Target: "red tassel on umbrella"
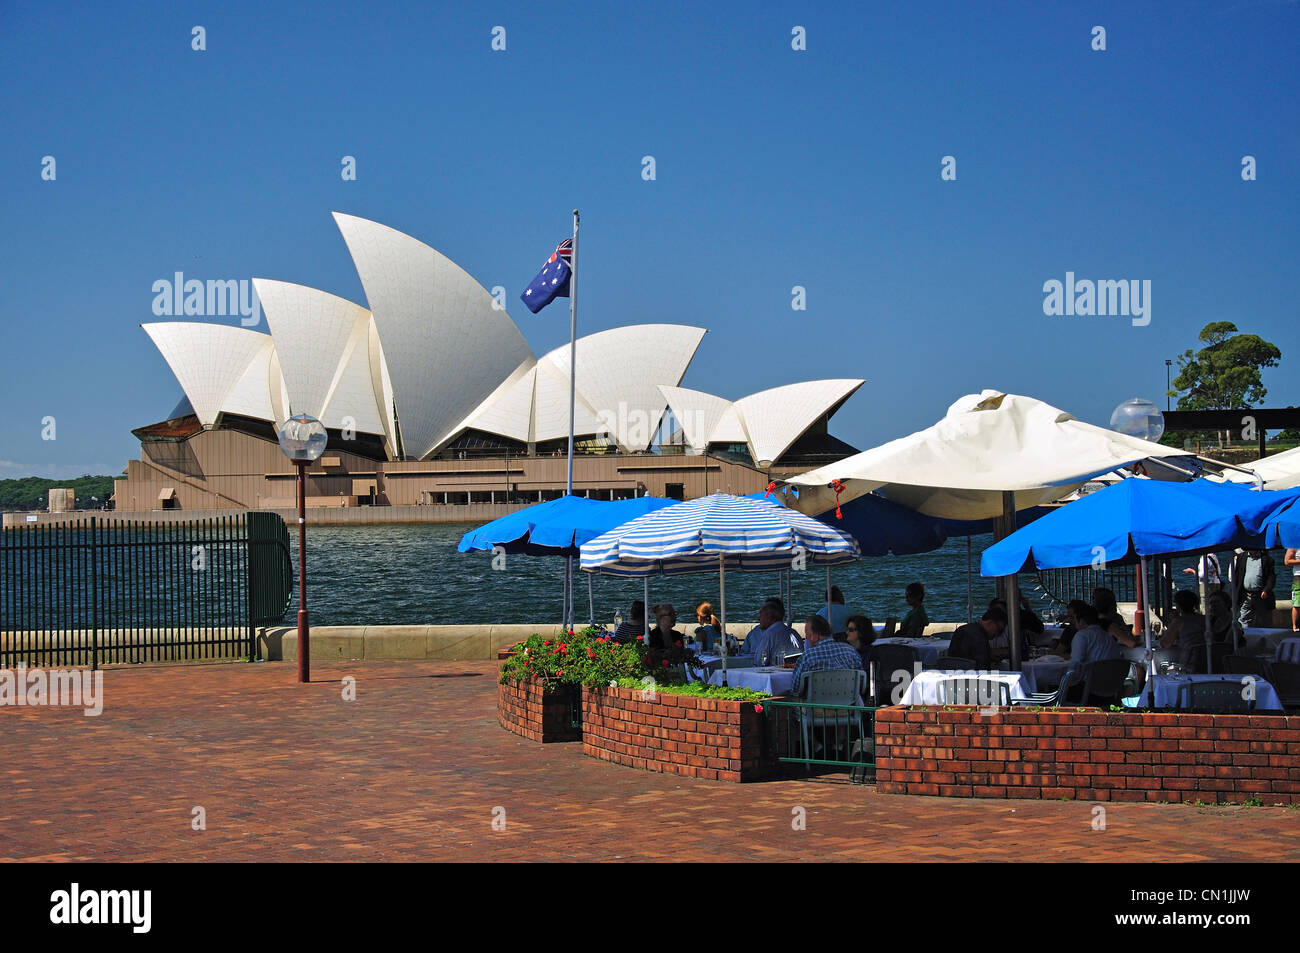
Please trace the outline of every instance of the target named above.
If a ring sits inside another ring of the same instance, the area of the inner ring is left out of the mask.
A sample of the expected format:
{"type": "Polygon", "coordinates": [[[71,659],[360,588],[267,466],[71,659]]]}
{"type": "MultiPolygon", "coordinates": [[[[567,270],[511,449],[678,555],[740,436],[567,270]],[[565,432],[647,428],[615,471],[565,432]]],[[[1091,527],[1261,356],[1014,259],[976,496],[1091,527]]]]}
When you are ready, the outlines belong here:
{"type": "Polygon", "coordinates": [[[836,498],[836,507],[835,514],[837,519],[842,519],[842,513],[839,501],[839,497],[845,489],[845,487],[842,482],[837,479],[832,481],[831,488],[834,490],[836,498]]]}
{"type": "Polygon", "coordinates": [[[777,488],[777,484],[773,481],[768,484],[765,491],[764,496],[765,500],[771,493],[775,492],[777,488]]]}

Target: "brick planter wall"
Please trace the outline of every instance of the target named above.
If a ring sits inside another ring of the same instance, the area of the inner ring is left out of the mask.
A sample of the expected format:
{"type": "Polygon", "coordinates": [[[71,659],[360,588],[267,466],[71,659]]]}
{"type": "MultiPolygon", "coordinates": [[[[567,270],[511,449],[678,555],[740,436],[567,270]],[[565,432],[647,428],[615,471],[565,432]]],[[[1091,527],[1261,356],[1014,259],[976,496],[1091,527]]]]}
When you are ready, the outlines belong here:
{"type": "MultiPolygon", "coordinates": [[[[583,689],[583,752],[592,757],[641,769],[707,779],[742,782],[770,777],[778,768],[775,753],[785,740],[774,737],[765,748],[763,734],[769,714],[756,714],[754,703],[664,694],[659,694],[652,700],[643,700],[640,689],[607,688],[594,691],[583,689]]],[[[773,718],[773,723],[779,727],[785,719],[773,718]]]]}
{"type": "Polygon", "coordinates": [[[877,790],[882,793],[972,797],[1059,799],[1063,797],[1102,801],[1241,802],[1257,797],[1266,805],[1300,803],[1300,717],[1276,715],[1237,716],[1169,713],[1001,710],[998,714],[981,717],[977,708],[912,710],[896,707],[876,712],[877,790]]]}
{"type": "Polygon", "coordinates": [[[539,683],[532,680],[510,681],[498,685],[498,718],[501,725],[511,732],[541,743],[580,741],[583,736],[582,729],[570,726],[570,695],[566,693],[544,694],[539,683]]]}

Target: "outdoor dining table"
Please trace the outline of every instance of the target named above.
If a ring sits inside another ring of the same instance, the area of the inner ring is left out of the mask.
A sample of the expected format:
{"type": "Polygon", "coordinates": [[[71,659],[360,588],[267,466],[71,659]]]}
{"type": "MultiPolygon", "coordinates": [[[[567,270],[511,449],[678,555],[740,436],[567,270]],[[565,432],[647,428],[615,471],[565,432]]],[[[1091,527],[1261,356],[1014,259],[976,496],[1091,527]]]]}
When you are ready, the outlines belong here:
{"type": "Polygon", "coordinates": [[[983,671],[958,671],[928,670],[918,674],[907,687],[899,703],[903,705],[936,705],[941,704],[938,698],[938,684],[947,679],[964,676],[976,677],[1006,683],[1009,687],[1011,700],[1028,698],[1022,673],[1018,672],[983,671]]]}
{"type": "Polygon", "coordinates": [[[1276,661],[1283,662],[1300,663],[1300,636],[1294,636],[1282,639],[1278,644],[1275,659],[1276,661]]]}
{"type": "Polygon", "coordinates": [[[923,665],[931,665],[939,658],[947,654],[951,639],[951,635],[940,637],[929,637],[911,638],[893,637],[876,639],[872,644],[876,646],[890,644],[905,645],[916,649],[923,665]]]}
{"type": "MultiPolygon", "coordinates": [[[[729,668],[727,675],[728,686],[735,688],[745,688],[771,695],[785,695],[793,690],[793,669],[778,668],[766,667],[729,668]]],[[[722,685],[723,672],[719,669],[709,674],[708,683],[714,685],[722,685]]]]}
{"type": "MultiPolygon", "coordinates": [[[[1163,675],[1157,674],[1147,681],[1139,695],[1121,699],[1126,707],[1179,708],[1181,686],[1195,682],[1228,682],[1244,689],[1244,676],[1199,674],[1163,675]],[[1154,702],[1151,694],[1154,687],[1154,702]]],[[[1264,679],[1254,678],[1255,709],[1261,711],[1283,710],[1282,705],[1274,687],[1264,679]]]]}
{"type": "Polygon", "coordinates": [[[1296,632],[1289,628],[1243,627],[1244,646],[1248,654],[1261,655],[1271,654],[1278,650],[1282,642],[1296,636],[1296,632]]]}
{"type": "Polygon", "coordinates": [[[1021,671],[1026,692],[1033,694],[1048,690],[1053,690],[1059,686],[1061,680],[1071,663],[1070,659],[1051,655],[1023,661],[1021,671]]]}

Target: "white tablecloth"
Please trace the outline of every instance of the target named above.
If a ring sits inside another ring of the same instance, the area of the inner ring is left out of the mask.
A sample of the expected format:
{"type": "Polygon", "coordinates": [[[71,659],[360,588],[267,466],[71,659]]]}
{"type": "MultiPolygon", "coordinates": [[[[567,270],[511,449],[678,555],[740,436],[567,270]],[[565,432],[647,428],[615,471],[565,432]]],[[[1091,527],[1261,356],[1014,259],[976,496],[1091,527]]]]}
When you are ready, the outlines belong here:
{"type": "Polygon", "coordinates": [[[906,688],[899,703],[903,705],[938,705],[938,683],[947,679],[964,676],[976,676],[1002,682],[1009,686],[1011,699],[1022,699],[1027,697],[1022,674],[1018,672],[959,672],[931,670],[918,674],[906,688]]]}
{"type": "Polygon", "coordinates": [[[1056,656],[1047,656],[1022,662],[1022,672],[1025,690],[1031,694],[1055,690],[1070,664],[1070,659],[1056,656]]]}
{"type": "MultiPolygon", "coordinates": [[[[768,667],[750,668],[728,669],[727,676],[728,686],[736,688],[745,688],[771,695],[786,695],[793,689],[793,670],[768,667]]],[[[720,669],[710,674],[709,683],[713,685],[721,685],[723,674],[720,669]]]]}
{"type": "MultiPolygon", "coordinates": [[[[1122,699],[1125,706],[1133,707],[1177,708],[1179,704],[1180,686],[1194,682],[1227,681],[1244,690],[1244,676],[1232,676],[1196,674],[1192,675],[1157,675],[1150,679],[1138,696],[1122,699]],[[1154,683],[1154,704],[1149,701],[1154,683]]],[[[1255,708],[1260,711],[1282,710],[1282,705],[1274,687],[1267,681],[1256,678],[1254,682],[1255,708]]]]}
{"type": "Polygon", "coordinates": [[[951,640],[950,636],[936,638],[904,638],[894,637],[877,639],[871,644],[876,645],[895,644],[908,646],[917,650],[923,665],[931,665],[940,657],[947,654],[951,640]]]}

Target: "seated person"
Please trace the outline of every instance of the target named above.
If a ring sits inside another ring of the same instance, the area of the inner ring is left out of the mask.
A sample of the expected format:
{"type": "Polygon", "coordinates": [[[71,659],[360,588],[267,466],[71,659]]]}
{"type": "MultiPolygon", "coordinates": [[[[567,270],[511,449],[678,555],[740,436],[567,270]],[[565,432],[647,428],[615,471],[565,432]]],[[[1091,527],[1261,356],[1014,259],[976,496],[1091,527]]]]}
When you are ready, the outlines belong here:
{"type": "Polygon", "coordinates": [[[913,582],[905,588],[905,599],[910,609],[899,626],[897,633],[897,637],[916,638],[922,636],[929,621],[923,605],[925,594],[924,586],[919,582],[913,582]]]}
{"type": "Polygon", "coordinates": [[[1096,609],[1090,605],[1081,605],[1075,609],[1075,615],[1081,628],[1075,633],[1071,642],[1070,665],[1062,677],[1062,685],[1072,680],[1081,682],[1084,666],[1095,661],[1120,658],[1123,654],[1119,643],[1105,630],[1099,624],[1099,619],[1096,609]]]}
{"type": "MultiPolygon", "coordinates": [[[[992,659],[998,661],[1010,657],[1010,633],[1009,627],[1000,635],[990,639],[990,647],[992,659]]],[[[1021,618],[1021,659],[1026,659],[1030,657],[1030,644],[1027,632],[1024,627],[1024,612],[1022,609],[1021,618]]],[[[988,603],[990,609],[997,608],[1009,619],[1006,601],[1000,597],[996,597],[988,603]]],[[[1042,627],[1040,622],[1040,632],[1042,627]]]]}
{"type": "Polygon", "coordinates": [[[783,603],[776,599],[767,599],[759,610],[758,623],[747,636],[741,650],[743,654],[753,656],[757,665],[762,666],[774,664],[778,652],[792,654],[802,650],[802,640],[783,622],[783,603]]]}
{"type": "Polygon", "coordinates": [[[1022,592],[1019,597],[1019,601],[1022,633],[1035,636],[1043,634],[1045,627],[1044,623],[1040,615],[1031,609],[1027,596],[1022,592]]]}
{"type": "Polygon", "coordinates": [[[1214,642],[1223,642],[1231,640],[1234,617],[1232,610],[1231,598],[1227,591],[1220,590],[1210,594],[1207,600],[1210,619],[1212,638],[1214,642]]]}
{"type": "Polygon", "coordinates": [[[858,652],[863,664],[864,670],[874,657],[871,648],[876,636],[875,630],[872,622],[868,617],[861,615],[853,615],[848,618],[846,624],[846,635],[845,642],[858,652]]]}
{"type": "Polygon", "coordinates": [[[793,692],[797,693],[803,675],[811,672],[833,670],[863,670],[862,660],[857,651],[850,645],[835,641],[832,636],[829,623],[822,615],[812,615],[804,621],[804,635],[807,647],[794,671],[793,692]]]}
{"type": "Polygon", "coordinates": [[[694,631],[694,635],[702,651],[711,651],[716,643],[721,650],[720,638],[721,634],[721,623],[713,613],[712,604],[706,601],[698,605],[696,611],[697,626],[694,631]]]}
{"type": "MultiPolygon", "coordinates": [[[[830,608],[831,614],[829,618],[831,624],[833,636],[839,641],[844,641],[843,636],[846,631],[847,621],[850,614],[848,609],[845,605],[843,593],[838,586],[832,586],[830,590],[830,608]]],[[[823,617],[827,617],[827,610],[824,605],[817,614],[823,617]]]]}
{"type": "Polygon", "coordinates": [[[674,629],[677,618],[674,606],[668,602],[653,607],[653,616],[656,621],[655,627],[651,629],[648,638],[648,646],[653,649],[668,649],[684,644],[684,634],[674,629]]]}
{"type": "Polygon", "coordinates": [[[1054,641],[1051,649],[1053,653],[1064,658],[1070,658],[1073,637],[1077,631],[1085,627],[1078,615],[1080,608],[1090,607],[1088,603],[1080,599],[1071,600],[1067,605],[1065,619],[1060,637],[1054,641]]]}
{"type": "Polygon", "coordinates": [[[1133,633],[1132,626],[1124,620],[1118,609],[1115,594],[1109,588],[1096,588],[1093,593],[1092,606],[1096,609],[1098,616],[1098,625],[1109,632],[1118,642],[1127,647],[1137,646],[1141,642],[1133,633]]]}
{"type": "Polygon", "coordinates": [[[637,600],[632,603],[629,617],[618,624],[613,635],[615,641],[621,643],[629,643],[635,641],[637,636],[645,635],[645,603],[641,600],[637,600]]]}
{"type": "Polygon", "coordinates": [[[990,639],[999,635],[1005,630],[1007,620],[1006,613],[998,607],[991,607],[979,621],[964,624],[954,631],[946,654],[952,657],[970,659],[974,661],[977,669],[986,670],[990,668],[992,663],[990,639]]]}
{"type": "Polygon", "coordinates": [[[1191,664],[1194,647],[1205,643],[1206,618],[1199,610],[1199,594],[1192,590],[1185,589],[1177,591],[1174,598],[1175,609],[1165,621],[1159,644],[1162,648],[1174,650],[1175,661],[1185,667],[1191,664]]]}

